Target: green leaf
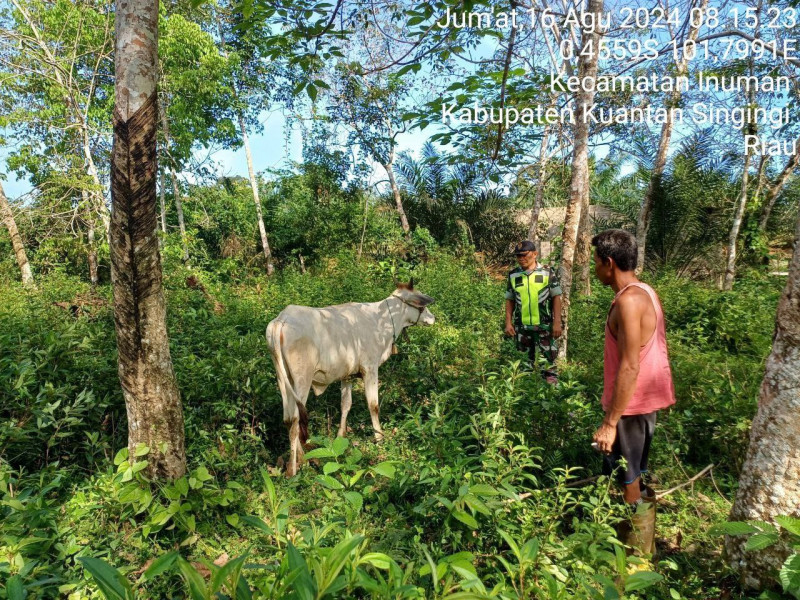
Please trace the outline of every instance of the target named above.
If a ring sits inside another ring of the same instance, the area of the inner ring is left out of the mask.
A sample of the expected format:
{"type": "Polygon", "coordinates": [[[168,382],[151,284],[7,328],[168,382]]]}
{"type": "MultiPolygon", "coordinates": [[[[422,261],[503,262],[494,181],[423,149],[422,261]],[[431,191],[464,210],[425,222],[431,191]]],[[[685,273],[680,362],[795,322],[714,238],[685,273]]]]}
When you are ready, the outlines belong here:
{"type": "Polygon", "coordinates": [[[477,529],[479,525],[475,518],[467,512],[460,510],[454,510],[452,514],[454,517],[466,525],[471,529],[477,529]]]}
{"type": "Polygon", "coordinates": [[[387,461],[380,463],[371,468],[374,472],[390,479],[394,477],[396,470],[395,466],[391,463],[387,461]]]}
{"type": "Polygon", "coordinates": [[[376,568],[384,570],[389,570],[393,562],[393,559],[387,555],[382,553],[369,553],[362,556],[359,561],[359,564],[368,564],[376,568]]]}
{"type": "Polygon", "coordinates": [[[333,585],[337,576],[343,567],[351,552],[364,541],[364,537],[360,535],[356,535],[348,539],[345,539],[334,547],[325,559],[325,566],[324,570],[325,574],[324,584],[320,586],[318,597],[322,598],[333,585]]]}
{"type": "Polygon", "coordinates": [[[657,583],[663,579],[663,576],[657,573],[650,571],[639,571],[627,577],[625,584],[625,591],[626,593],[645,589],[657,583]]]}
{"type": "Polygon", "coordinates": [[[305,459],[333,458],[335,457],[334,452],[328,448],[322,447],[309,451],[304,454],[305,459]]]}
{"type": "Polygon", "coordinates": [[[170,569],[180,554],[176,551],[172,551],[163,555],[154,560],[148,568],[143,572],[143,580],[148,581],[170,569]]]}
{"type": "Polygon", "coordinates": [[[273,535],[274,531],[264,521],[259,518],[255,516],[247,515],[240,515],[239,518],[241,521],[262,531],[269,535],[273,535]]]}
{"type": "Polygon", "coordinates": [[[139,457],[147,455],[150,451],[150,447],[143,443],[138,443],[135,449],[134,456],[139,457]]]}
{"type": "Polygon", "coordinates": [[[306,91],[309,97],[311,98],[312,102],[316,100],[318,92],[316,86],[313,85],[313,83],[309,83],[306,88],[306,91]]]}
{"type": "Polygon", "coordinates": [[[203,465],[202,465],[196,469],[194,473],[194,476],[198,481],[203,482],[213,479],[213,476],[209,472],[207,468],[203,465]]]}
{"type": "Polygon", "coordinates": [[[325,475],[329,475],[341,469],[344,466],[340,463],[331,461],[324,464],[323,468],[323,472],[325,475]]]}
{"type": "Polygon", "coordinates": [[[334,441],[332,445],[332,449],[336,456],[340,456],[346,450],[350,443],[348,439],[343,437],[337,437],[334,441]]]}
{"type": "Polygon", "coordinates": [[[729,535],[733,536],[742,535],[746,535],[758,533],[758,529],[747,523],[743,522],[727,522],[715,526],[709,529],[709,535],[729,535]]]}
{"type": "Polygon", "coordinates": [[[114,568],[102,560],[94,557],[78,557],[84,567],[92,576],[103,594],[107,600],[133,600],[134,596],[131,586],[125,577],[114,568]]]}
{"type": "Polygon", "coordinates": [[[181,557],[178,557],[177,562],[181,575],[189,586],[189,590],[192,600],[207,600],[208,596],[207,594],[205,582],[202,576],[190,563],[181,557]]]}
{"type": "Polygon", "coordinates": [[[784,591],[791,593],[796,597],[800,597],[800,554],[795,553],[787,558],[781,568],[779,575],[780,580],[783,587],[784,591]]]}
{"type": "Polygon", "coordinates": [[[363,506],[363,496],[359,492],[353,491],[348,491],[343,494],[348,502],[352,505],[356,512],[360,512],[363,506]]]}
{"type": "Polygon", "coordinates": [[[128,448],[126,447],[120,449],[116,454],[113,461],[115,466],[118,466],[124,462],[128,457],[128,448]]]}
{"type": "Polygon", "coordinates": [[[326,475],[318,475],[316,479],[319,482],[325,487],[329,489],[339,490],[344,489],[344,485],[333,477],[326,475]]]}
{"type": "Polygon", "coordinates": [[[775,517],[775,521],[785,530],[794,535],[800,536],[800,518],[791,517],[782,515],[775,517]]]}
{"type": "Polygon", "coordinates": [[[500,494],[500,492],[491,486],[484,484],[477,484],[469,487],[470,491],[473,495],[483,496],[496,496],[500,494]]]}
{"type": "Polygon", "coordinates": [[[287,554],[289,569],[294,575],[294,585],[292,586],[298,600],[315,600],[316,594],[316,587],[308,569],[306,562],[300,553],[290,541],[287,547],[287,554]]]}
{"type": "Polygon", "coordinates": [[[745,551],[754,551],[766,548],[772,545],[778,541],[780,535],[773,533],[762,533],[754,535],[748,539],[745,545],[745,551]]]}
{"type": "Polygon", "coordinates": [[[25,596],[25,589],[22,578],[18,575],[15,575],[9,579],[6,585],[6,595],[8,600],[24,600],[25,596]]]}

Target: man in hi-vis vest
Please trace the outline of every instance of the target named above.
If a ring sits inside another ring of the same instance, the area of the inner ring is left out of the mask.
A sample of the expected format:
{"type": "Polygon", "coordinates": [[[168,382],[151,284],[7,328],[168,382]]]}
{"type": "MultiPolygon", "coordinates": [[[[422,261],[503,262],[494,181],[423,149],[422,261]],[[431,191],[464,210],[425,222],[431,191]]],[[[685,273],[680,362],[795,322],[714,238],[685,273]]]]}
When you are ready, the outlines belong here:
{"type": "Polygon", "coordinates": [[[533,241],[525,240],[516,245],[514,252],[519,266],[511,271],[508,276],[505,298],[505,332],[508,336],[515,337],[518,349],[527,350],[532,365],[536,365],[536,349],[545,358],[547,365],[542,371],[542,375],[548,383],[557,383],[557,375],[554,364],[557,354],[557,345],[555,339],[562,335],[561,298],[562,291],[557,274],[552,268],[537,263],[538,252],[533,241]]]}

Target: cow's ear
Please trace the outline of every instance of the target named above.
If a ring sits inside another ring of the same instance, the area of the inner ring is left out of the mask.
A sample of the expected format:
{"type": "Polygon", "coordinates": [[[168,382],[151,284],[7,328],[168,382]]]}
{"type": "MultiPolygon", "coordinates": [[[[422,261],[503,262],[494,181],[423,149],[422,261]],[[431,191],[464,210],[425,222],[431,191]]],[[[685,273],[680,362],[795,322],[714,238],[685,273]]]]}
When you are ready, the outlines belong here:
{"type": "Polygon", "coordinates": [[[427,306],[434,303],[434,299],[426,294],[415,292],[408,298],[407,303],[416,308],[422,310],[427,306]]]}

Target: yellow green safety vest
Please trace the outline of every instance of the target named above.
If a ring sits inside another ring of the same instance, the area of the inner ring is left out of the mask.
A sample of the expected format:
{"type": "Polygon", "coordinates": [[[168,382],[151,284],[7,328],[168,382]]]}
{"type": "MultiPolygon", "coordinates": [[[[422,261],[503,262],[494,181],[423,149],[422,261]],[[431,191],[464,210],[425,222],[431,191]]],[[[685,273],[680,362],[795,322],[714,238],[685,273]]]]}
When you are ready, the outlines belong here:
{"type": "Polygon", "coordinates": [[[539,303],[538,299],[540,291],[549,286],[549,272],[542,273],[540,270],[536,269],[529,274],[522,271],[510,274],[511,288],[518,296],[519,303],[517,307],[521,321],[522,327],[532,327],[540,325],[540,318],[539,303]]]}

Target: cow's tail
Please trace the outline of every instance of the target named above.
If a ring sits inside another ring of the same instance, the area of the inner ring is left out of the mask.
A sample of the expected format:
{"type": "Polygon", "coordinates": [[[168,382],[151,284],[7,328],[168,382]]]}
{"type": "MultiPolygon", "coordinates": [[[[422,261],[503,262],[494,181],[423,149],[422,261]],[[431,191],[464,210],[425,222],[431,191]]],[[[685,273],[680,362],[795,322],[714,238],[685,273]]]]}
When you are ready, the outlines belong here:
{"type": "Polygon", "coordinates": [[[300,440],[303,445],[308,441],[308,413],[297,392],[294,387],[294,382],[290,370],[286,364],[282,349],[282,330],[285,322],[275,319],[268,324],[266,335],[281,390],[283,392],[284,420],[290,423],[296,418],[298,419],[300,440]]]}

